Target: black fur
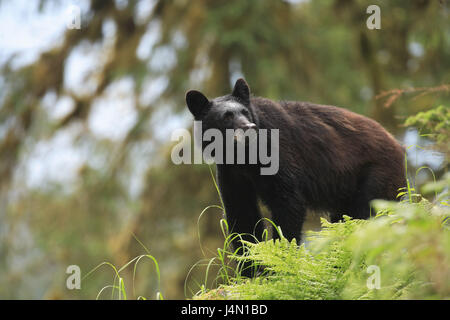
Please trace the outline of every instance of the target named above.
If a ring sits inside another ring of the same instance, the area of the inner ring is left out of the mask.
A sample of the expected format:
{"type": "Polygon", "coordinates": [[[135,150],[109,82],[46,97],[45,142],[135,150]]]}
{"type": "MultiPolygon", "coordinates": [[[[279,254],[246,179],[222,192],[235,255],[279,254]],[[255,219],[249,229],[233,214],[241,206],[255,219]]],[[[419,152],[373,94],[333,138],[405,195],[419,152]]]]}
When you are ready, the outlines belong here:
{"type": "MultiPolygon", "coordinates": [[[[217,173],[219,186],[231,232],[251,234],[260,239],[263,232],[263,226],[257,200],[261,199],[271,211],[272,219],[281,229],[284,236],[289,239],[296,238],[299,242],[306,209],[330,212],[331,220],[336,223],[345,214],[354,218],[367,219],[370,215],[369,202],[373,199],[395,199],[399,188],[405,185],[404,150],[396,140],[379,124],[373,120],[338,107],[291,101],[275,102],[265,98],[251,97],[249,87],[243,79],[238,79],[232,94],[209,101],[201,92],[193,91],[188,92],[186,101],[196,120],[203,120],[203,129],[216,128],[223,130],[227,128],[242,128],[253,122],[257,129],[279,129],[279,172],[274,175],[261,175],[257,169],[258,165],[217,165],[217,173]],[[239,107],[230,109],[225,104],[230,101],[239,103],[239,107]]],[[[234,248],[240,248],[240,240],[234,240],[234,248]]],[[[253,241],[251,236],[242,236],[246,240],[253,241]]]]}

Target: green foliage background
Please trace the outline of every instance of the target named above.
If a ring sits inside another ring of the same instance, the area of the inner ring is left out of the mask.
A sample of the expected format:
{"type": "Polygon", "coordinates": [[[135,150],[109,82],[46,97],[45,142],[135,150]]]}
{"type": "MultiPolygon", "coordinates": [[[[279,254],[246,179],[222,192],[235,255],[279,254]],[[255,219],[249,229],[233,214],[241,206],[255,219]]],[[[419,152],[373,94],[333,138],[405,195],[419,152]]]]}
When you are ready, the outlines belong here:
{"type": "MultiPolygon", "coordinates": [[[[144,0],[112,1],[90,0],[87,11],[82,13],[82,29],[65,30],[58,43],[42,52],[33,63],[14,68],[13,57],[0,66],[0,298],[93,298],[115,275],[106,265],[83,281],[81,290],[68,290],[65,285],[67,265],[78,264],[84,275],[105,260],[118,267],[147,252],[158,260],[161,275],[159,284],[154,262],[141,259],[133,282],[133,268],[127,268],[121,274],[126,285],[135,284],[134,294],[129,293],[127,298],[152,297],[159,291],[168,299],[193,296],[204,277],[206,267],[190,269],[199,260],[213,256],[223,244],[219,221],[223,212],[212,207],[197,224],[200,213],[208,205],[220,203],[207,166],[175,166],[170,160],[170,136],[160,136],[161,128],[180,119],[189,119],[185,106],[184,93],[191,88],[202,90],[210,97],[228,93],[234,80],[244,75],[254,94],[274,99],[294,99],[341,106],[376,119],[401,139],[405,130],[401,125],[406,117],[439,105],[448,113],[450,73],[450,21],[447,1],[405,1],[323,0],[317,1],[239,0],[149,1],[153,8],[148,15],[139,15],[144,0]],[[62,135],[70,135],[72,147],[87,156],[69,184],[45,180],[37,187],[28,185],[25,167],[37,147],[62,135]],[[114,90],[116,84],[124,80],[132,83],[131,93],[136,120],[120,140],[96,135],[89,127],[96,103],[114,90]],[[68,87],[65,79],[73,69],[68,68],[72,53],[79,51],[99,53],[94,67],[85,76],[87,91],[79,92],[68,87]],[[376,3],[381,7],[382,30],[367,30],[366,7],[376,3]],[[52,116],[52,106],[64,99],[70,101],[71,109],[59,117],[52,116]],[[160,83],[164,83],[162,92],[150,102],[141,97],[160,83]],[[146,48],[144,38],[157,34],[155,43],[146,48]],[[130,187],[136,178],[141,182],[138,192],[131,192],[130,187]],[[56,99],[50,108],[46,105],[49,95],[56,99]],[[115,26],[112,34],[104,31],[111,25],[115,26]],[[412,87],[425,89],[415,92],[412,87]]],[[[64,2],[40,0],[38,10],[45,11],[51,5],[64,2]]],[[[435,172],[437,179],[449,170],[447,160],[435,172]]],[[[443,139],[437,147],[448,156],[448,139],[443,139]]],[[[306,228],[318,228],[317,224],[309,224],[306,228]]],[[[431,181],[433,175],[427,174],[425,180],[431,181]]],[[[442,129],[448,133],[448,121],[442,129]]]]}

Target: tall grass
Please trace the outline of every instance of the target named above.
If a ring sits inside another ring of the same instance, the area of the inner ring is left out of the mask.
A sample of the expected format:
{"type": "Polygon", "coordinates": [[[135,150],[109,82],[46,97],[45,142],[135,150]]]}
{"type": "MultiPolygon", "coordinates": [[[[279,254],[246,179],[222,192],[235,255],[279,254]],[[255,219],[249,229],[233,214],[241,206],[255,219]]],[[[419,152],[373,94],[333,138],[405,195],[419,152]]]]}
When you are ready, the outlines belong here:
{"type": "Polygon", "coordinates": [[[307,232],[307,244],[298,245],[295,240],[290,242],[284,238],[256,243],[247,243],[248,251],[245,257],[231,257],[237,260],[251,260],[257,265],[265,265],[265,272],[256,278],[231,277],[217,289],[200,291],[195,298],[200,299],[409,299],[450,299],[450,271],[448,267],[450,260],[450,235],[448,221],[449,211],[440,206],[434,206],[425,200],[418,203],[411,203],[407,200],[400,203],[381,201],[375,201],[374,205],[378,213],[376,217],[369,220],[357,220],[346,217],[340,223],[330,223],[322,218],[322,230],[317,232],[307,232]],[[372,289],[367,286],[369,266],[377,266],[381,271],[381,289],[372,289]]]}
{"type": "Polygon", "coordinates": [[[130,260],[126,264],[119,268],[107,261],[101,263],[86,274],[81,280],[84,281],[99,269],[104,266],[110,267],[114,271],[113,283],[105,286],[101,288],[96,297],[97,300],[105,296],[104,292],[111,290],[109,299],[127,300],[128,297],[124,279],[121,273],[133,265],[132,289],[133,296],[140,300],[146,300],[146,297],[136,294],[135,286],[135,282],[137,267],[140,261],[144,259],[150,260],[154,265],[158,283],[155,298],[158,300],[162,300],[163,296],[160,290],[160,270],[159,265],[155,257],[151,255],[149,251],[143,243],[133,234],[133,236],[138,243],[142,246],[146,253],[138,256],[130,260]]]}

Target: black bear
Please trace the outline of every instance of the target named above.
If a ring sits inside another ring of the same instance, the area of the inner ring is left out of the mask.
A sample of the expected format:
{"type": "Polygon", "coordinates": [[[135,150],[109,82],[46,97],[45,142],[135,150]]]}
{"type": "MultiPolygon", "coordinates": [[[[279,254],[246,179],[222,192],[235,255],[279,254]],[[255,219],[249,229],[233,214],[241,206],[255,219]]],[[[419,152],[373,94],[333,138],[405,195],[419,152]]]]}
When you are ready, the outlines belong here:
{"type": "MultiPolygon", "coordinates": [[[[186,103],[195,120],[202,121],[202,130],[216,128],[225,134],[225,129],[269,129],[279,129],[279,171],[272,175],[262,175],[258,169],[261,164],[217,164],[217,178],[230,232],[242,234],[244,240],[261,239],[263,232],[263,225],[257,200],[261,199],[271,212],[273,222],[281,227],[282,235],[289,239],[295,238],[299,242],[306,209],[329,212],[332,223],[340,220],[344,214],[354,218],[365,219],[370,217],[370,207],[369,202],[373,199],[395,199],[399,188],[405,186],[404,149],[380,124],[373,120],[341,108],[304,102],[288,101],[277,102],[264,98],[250,96],[249,85],[242,79],[238,79],[231,94],[209,100],[200,92],[193,90],[186,93],[186,103]]],[[[236,249],[242,248],[238,237],[233,244],[236,249]]]]}

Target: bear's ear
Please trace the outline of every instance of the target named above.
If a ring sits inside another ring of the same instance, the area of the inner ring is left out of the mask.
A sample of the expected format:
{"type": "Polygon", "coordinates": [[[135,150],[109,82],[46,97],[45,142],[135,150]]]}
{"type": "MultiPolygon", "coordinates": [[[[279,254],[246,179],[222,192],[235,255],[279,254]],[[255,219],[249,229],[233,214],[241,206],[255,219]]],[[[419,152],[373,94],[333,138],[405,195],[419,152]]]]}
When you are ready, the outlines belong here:
{"type": "Polygon", "coordinates": [[[248,85],[244,79],[243,78],[239,78],[236,82],[234,88],[232,92],[232,96],[236,97],[242,100],[245,104],[249,104],[250,100],[250,90],[248,85]]]}
{"type": "Polygon", "coordinates": [[[191,90],[186,93],[186,102],[188,107],[190,111],[194,116],[196,118],[200,118],[200,117],[206,110],[209,107],[210,103],[208,99],[200,92],[195,90],[191,90]]]}

